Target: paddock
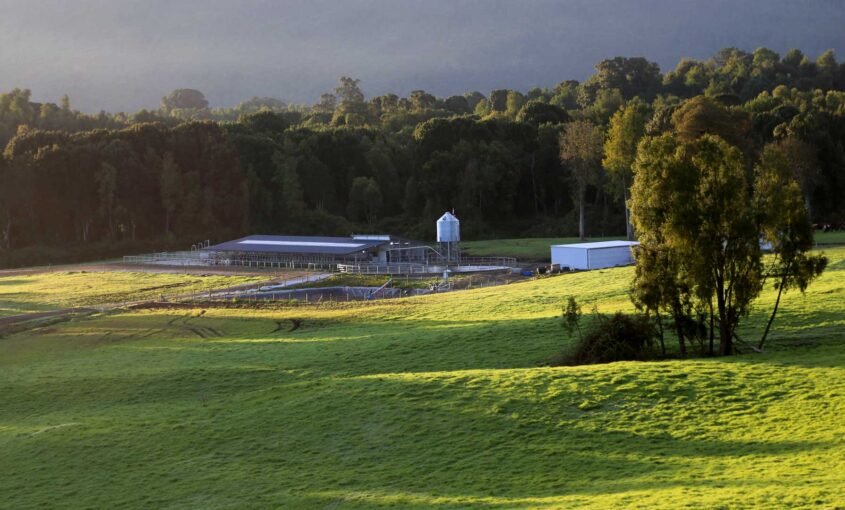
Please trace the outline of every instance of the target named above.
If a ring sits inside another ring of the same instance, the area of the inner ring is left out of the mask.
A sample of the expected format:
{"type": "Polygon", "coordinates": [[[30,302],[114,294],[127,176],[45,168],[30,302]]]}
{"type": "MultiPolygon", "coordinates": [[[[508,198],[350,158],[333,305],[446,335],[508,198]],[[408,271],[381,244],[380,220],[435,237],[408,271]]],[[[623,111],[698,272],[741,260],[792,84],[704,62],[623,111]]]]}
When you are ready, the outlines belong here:
{"type": "Polygon", "coordinates": [[[253,235],[214,245],[200,244],[190,251],[166,252],[124,256],[123,263],[159,266],[199,267],[236,267],[250,269],[289,270],[298,269],[350,273],[398,275],[428,275],[450,273],[494,272],[509,270],[518,263],[514,257],[445,257],[437,249],[419,242],[388,235],[354,235],[349,237],[293,236],[277,236],[253,235]]]}

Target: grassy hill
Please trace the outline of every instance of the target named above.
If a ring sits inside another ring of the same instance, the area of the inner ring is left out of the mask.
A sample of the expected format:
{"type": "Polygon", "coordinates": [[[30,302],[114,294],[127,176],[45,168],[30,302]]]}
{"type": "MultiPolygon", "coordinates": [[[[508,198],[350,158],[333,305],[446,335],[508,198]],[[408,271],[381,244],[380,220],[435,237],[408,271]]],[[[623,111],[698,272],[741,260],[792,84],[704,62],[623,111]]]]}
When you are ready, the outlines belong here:
{"type": "Polygon", "coordinates": [[[161,295],[181,293],[200,292],[210,289],[260,282],[268,279],[271,275],[237,276],[202,275],[173,273],[81,271],[63,271],[59,272],[44,272],[0,277],[0,317],[25,313],[49,311],[65,308],[157,298],[161,295]]]}
{"type": "MultiPolygon", "coordinates": [[[[225,309],[119,312],[49,326],[0,339],[0,507],[285,508],[772,508],[845,506],[845,248],[830,248],[831,266],[806,295],[786,293],[769,352],[731,358],[554,368],[541,365],[567,342],[558,321],[562,297],[572,294],[603,312],[631,309],[626,293],[632,268],[572,274],[505,286],[391,301],[284,307],[264,310],[225,309]],[[289,318],[303,321],[295,331],[289,318]]],[[[753,338],[759,334],[774,293],[768,291],[741,334],[753,338]]]]}

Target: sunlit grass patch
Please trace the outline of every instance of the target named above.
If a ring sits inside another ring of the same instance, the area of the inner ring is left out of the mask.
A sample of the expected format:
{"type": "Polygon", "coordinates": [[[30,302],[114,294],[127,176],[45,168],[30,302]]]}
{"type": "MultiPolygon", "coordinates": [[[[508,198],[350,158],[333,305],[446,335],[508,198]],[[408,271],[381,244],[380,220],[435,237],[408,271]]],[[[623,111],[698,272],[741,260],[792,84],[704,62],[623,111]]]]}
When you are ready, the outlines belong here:
{"type": "Polygon", "coordinates": [[[262,281],[268,277],[259,276],[199,275],[167,273],[94,272],[77,271],[73,272],[50,272],[4,277],[0,277],[0,316],[110,303],[117,303],[147,299],[156,299],[163,295],[201,293],[212,289],[262,281]]]}

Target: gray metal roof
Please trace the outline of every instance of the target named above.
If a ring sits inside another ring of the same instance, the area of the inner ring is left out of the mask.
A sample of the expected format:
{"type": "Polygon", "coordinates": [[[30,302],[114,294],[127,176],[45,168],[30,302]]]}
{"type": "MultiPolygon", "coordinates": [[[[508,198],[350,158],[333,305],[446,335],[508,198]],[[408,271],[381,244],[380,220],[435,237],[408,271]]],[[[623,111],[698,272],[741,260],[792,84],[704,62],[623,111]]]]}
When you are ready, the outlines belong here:
{"type": "Polygon", "coordinates": [[[348,255],[372,249],[389,243],[389,240],[374,240],[356,239],[348,237],[294,236],[257,235],[252,235],[204,248],[208,251],[229,252],[246,252],[269,253],[342,255],[348,255]]]}
{"type": "Polygon", "coordinates": [[[639,242],[633,241],[612,240],[612,241],[589,242],[585,243],[564,244],[556,245],[550,245],[553,247],[587,249],[619,248],[617,247],[632,247],[640,244],[639,242]]]}

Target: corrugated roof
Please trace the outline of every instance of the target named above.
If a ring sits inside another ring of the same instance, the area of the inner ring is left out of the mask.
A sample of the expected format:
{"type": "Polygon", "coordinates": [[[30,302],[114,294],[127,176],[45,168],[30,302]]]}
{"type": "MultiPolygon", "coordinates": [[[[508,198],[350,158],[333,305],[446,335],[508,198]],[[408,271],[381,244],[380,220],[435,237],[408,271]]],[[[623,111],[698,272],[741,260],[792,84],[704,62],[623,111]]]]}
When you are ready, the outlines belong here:
{"type": "Polygon", "coordinates": [[[238,239],[221,243],[204,249],[209,251],[244,252],[307,254],[347,255],[375,248],[389,242],[384,240],[362,240],[345,237],[297,236],[252,235],[238,239]]]}
{"type": "Polygon", "coordinates": [[[639,242],[633,241],[604,241],[602,242],[578,243],[570,244],[552,245],[552,247],[581,248],[579,249],[596,249],[620,247],[631,247],[639,244],[639,242]]]}
{"type": "Polygon", "coordinates": [[[391,241],[393,236],[382,234],[354,234],[351,239],[358,240],[381,241],[391,241]]]}

